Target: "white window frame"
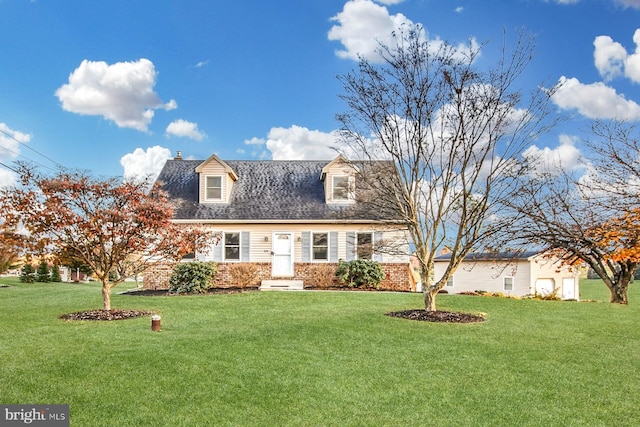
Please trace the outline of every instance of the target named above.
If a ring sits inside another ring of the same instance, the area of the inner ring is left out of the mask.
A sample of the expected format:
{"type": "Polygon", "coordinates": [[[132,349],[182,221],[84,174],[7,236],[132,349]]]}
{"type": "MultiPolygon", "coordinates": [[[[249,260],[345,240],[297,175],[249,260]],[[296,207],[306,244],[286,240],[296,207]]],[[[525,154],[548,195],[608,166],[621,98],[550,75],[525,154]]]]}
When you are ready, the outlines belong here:
{"type": "Polygon", "coordinates": [[[359,232],[357,233],[356,234],[356,238],[355,247],[356,245],[355,254],[355,258],[358,259],[364,259],[373,260],[374,250],[374,233],[372,232],[359,232]],[[361,235],[369,235],[370,237],[371,252],[369,258],[360,258],[359,250],[360,246],[359,239],[361,235]]]}
{"type": "Polygon", "coordinates": [[[445,287],[454,287],[455,283],[454,279],[454,275],[451,275],[448,279],[445,287]]]}
{"type": "Polygon", "coordinates": [[[330,256],[330,232],[324,232],[320,231],[318,232],[311,232],[310,241],[310,258],[311,262],[329,262],[330,256]],[[314,250],[316,246],[314,236],[321,234],[326,235],[326,259],[316,259],[314,250]]]}
{"type": "Polygon", "coordinates": [[[241,232],[229,231],[231,232],[224,232],[223,245],[223,251],[222,255],[225,262],[240,262],[242,259],[242,253],[241,255],[242,247],[242,237],[241,232]],[[238,255],[237,259],[235,258],[227,258],[227,234],[238,234],[238,244],[228,247],[236,247],[237,245],[238,251],[238,255]]]}
{"type": "Polygon", "coordinates": [[[513,291],[514,289],[515,282],[515,278],[512,276],[504,276],[503,279],[503,290],[506,291],[513,291]],[[507,280],[510,279],[510,289],[507,289],[507,280]]]}
{"type": "Polygon", "coordinates": [[[204,186],[204,197],[205,201],[216,202],[222,201],[224,196],[224,177],[221,175],[208,175],[203,179],[205,179],[204,186]],[[218,178],[220,181],[220,198],[215,198],[209,197],[209,188],[214,189],[218,187],[210,187],[208,184],[210,178],[218,178]]]}
{"type": "Polygon", "coordinates": [[[331,198],[332,202],[342,203],[349,202],[353,200],[352,190],[353,186],[352,177],[348,175],[333,175],[332,178],[332,183],[331,198]],[[341,187],[336,186],[336,179],[347,179],[347,193],[343,198],[342,196],[336,197],[336,189],[341,187]]]}

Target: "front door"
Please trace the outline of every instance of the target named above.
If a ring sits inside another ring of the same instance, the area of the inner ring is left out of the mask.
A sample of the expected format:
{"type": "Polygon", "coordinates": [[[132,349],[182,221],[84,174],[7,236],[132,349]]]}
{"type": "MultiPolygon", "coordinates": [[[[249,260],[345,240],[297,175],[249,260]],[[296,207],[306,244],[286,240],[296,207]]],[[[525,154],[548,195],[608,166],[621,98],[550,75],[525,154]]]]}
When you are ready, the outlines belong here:
{"type": "Polygon", "coordinates": [[[293,276],[293,233],[289,232],[273,232],[272,257],[272,276],[274,277],[293,276]]]}

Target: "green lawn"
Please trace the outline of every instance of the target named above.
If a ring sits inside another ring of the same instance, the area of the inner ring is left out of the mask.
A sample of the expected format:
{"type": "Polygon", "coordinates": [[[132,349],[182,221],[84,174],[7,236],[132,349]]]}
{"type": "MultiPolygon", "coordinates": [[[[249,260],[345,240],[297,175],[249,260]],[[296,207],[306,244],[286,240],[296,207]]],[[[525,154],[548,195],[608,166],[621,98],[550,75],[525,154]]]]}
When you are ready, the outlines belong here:
{"type": "MultiPolygon", "coordinates": [[[[150,317],[114,322],[68,322],[57,319],[60,314],[101,306],[99,286],[93,284],[23,284],[0,278],[0,283],[11,283],[0,291],[0,403],[69,403],[72,426],[401,426],[406,425],[469,426],[638,426],[640,420],[640,295],[632,284],[629,307],[601,302],[555,302],[440,295],[438,301],[440,309],[488,313],[485,323],[459,325],[422,323],[384,316],[384,312],[421,307],[421,295],[365,292],[270,292],[188,297],[140,297],[113,295],[113,307],[152,310],[162,315],[162,332],[152,333],[150,317]]],[[[602,301],[609,299],[605,286],[594,281],[582,284],[582,298],[602,301]]]]}

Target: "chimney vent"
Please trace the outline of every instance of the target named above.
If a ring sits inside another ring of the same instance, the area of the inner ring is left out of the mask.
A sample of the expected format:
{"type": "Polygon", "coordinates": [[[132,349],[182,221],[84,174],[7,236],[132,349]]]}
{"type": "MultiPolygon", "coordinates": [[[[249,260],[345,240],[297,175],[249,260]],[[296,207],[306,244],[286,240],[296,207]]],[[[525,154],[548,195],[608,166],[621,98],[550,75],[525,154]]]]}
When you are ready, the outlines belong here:
{"type": "Polygon", "coordinates": [[[182,160],[182,158],[181,151],[178,150],[176,155],[174,159],[175,160],[182,160]]]}

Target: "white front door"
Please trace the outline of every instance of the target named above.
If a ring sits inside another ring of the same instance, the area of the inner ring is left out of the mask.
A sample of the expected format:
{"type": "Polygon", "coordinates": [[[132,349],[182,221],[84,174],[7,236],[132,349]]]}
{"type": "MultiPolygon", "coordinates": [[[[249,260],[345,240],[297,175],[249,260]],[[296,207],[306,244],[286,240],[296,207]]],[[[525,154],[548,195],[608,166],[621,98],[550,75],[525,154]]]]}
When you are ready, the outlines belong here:
{"type": "Polygon", "coordinates": [[[272,257],[272,277],[293,276],[293,233],[289,232],[273,232],[272,257]]]}

